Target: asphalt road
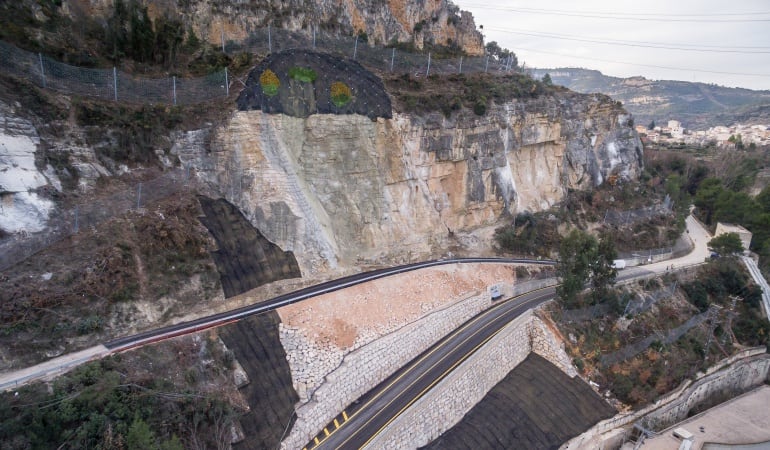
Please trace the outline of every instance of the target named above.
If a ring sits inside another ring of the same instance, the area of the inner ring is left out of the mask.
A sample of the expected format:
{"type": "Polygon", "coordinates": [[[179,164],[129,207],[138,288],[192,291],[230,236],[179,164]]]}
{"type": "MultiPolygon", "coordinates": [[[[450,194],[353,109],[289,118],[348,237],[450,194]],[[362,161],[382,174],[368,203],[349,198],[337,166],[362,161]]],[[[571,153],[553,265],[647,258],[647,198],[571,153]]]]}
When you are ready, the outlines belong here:
{"type": "Polygon", "coordinates": [[[463,263],[501,263],[506,264],[517,263],[553,265],[555,261],[508,258],[453,258],[415,263],[389,268],[360,273],[312,286],[276,297],[256,304],[221,313],[112,340],[100,345],[75,353],[61,356],[37,365],[11,372],[0,374],[0,391],[16,388],[36,380],[47,379],[61,374],[83,363],[109,355],[178,336],[197,332],[236,321],[248,316],[269,311],[313,297],[377,279],[419,269],[443,265],[463,263]]]}
{"type": "MultiPolygon", "coordinates": [[[[526,293],[503,302],[481,313],[450,334],[368,393],[347,409],[307,445],[306,449],[358,449],[363,447],[405,410],[503,328],[509,322],[525,312],[555,297],[555,287],[549,287],[526,293]]],[[[686,221],[687,234],[694,244],[693,251],[683,257],[658,263],[628,268],[619,272],[617,281],[630,280],[702,263],[709,254],[706,244],[710,238],[709,233],[690,215],[686,221]]]]}
{"type": "MultiPolygon", "coordinates": [[[[345,412],[347,419],[341,426],[319,441],[320,445],[311,444],[306,448],[330,449],[334,448],[349,449],[357,449],[363,447],[375,436],[413,403],[501,330],[512,320],[523,313],[552,298],[555,294],[555,287],[548,287],[504,301],[485,311],[464,324],[420,356],[401,369],[367,394],[359,405],[354,405],[345,412]]],[[[330,425],[327,429],[335,427],[330,425]]]]}

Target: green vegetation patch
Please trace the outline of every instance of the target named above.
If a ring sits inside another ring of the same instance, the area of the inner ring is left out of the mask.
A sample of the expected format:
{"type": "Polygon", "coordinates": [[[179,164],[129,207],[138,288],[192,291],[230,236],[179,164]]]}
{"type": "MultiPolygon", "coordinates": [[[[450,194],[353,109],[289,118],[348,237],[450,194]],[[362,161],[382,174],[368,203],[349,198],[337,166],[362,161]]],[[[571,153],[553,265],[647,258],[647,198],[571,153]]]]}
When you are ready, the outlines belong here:
{"type": "Polygon", "coordinates": [[[11,392],[0,393],[0,440],[3,449],[52,448],[150,449],[163,450],[190,448],[222,448],[229,445],[230,428],[241,413],[225,401],[228,381],[229,370],[220,345],[211,339],[197,341],[191,338],[183,338],[174,342],[137,350],[128,355],[117,355],[86,364],[57,379],[49,386],[39,383],[11,392]]]}
{"type": "Polygon", "coordinates": [[[346,84],[342,82],[337,81],[332,83],[330,89],[330,96],[333,103],[337,108],[342,107],[348,104],[352,99],[352,93],[350,88],[346,84]]]}
{"type": "Polygon", "coordinates": [[[270,97],[277,95],[280,84],[279,78],[277,76],[272,70],[267,69],[260,75],[259,79],[262,90],[264,94],[270,97]]]}
{"type": "Polygon", "coordinates": [[[317,75],[316,71],[310,68],[294,66],[288,70],[288,74],[290,78],[299,81],[307,83],[312,83],[317,79],[317,75]]]}

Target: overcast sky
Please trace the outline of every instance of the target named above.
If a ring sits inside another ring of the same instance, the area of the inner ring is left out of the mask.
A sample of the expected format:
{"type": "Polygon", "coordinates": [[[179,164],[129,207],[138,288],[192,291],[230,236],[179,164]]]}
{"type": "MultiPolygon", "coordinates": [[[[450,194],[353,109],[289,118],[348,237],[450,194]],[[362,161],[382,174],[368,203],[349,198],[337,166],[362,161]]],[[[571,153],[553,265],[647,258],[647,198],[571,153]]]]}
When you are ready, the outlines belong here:
{"type": "Polygon", "coordinates": [[[606,75],[625,77],[640,75],[650,79],[696,81],[734,87],[770,90],[770,0],[618,0],[614,1],[590,0],[551,0],[538,2],[515,0],[451,0],[462,9],[473,13],[477,27],[482,25],[485,42],[497,41],[500,46],[515,51],[520,63],[536,68],[579,67],[601,70],[606,75]]]}

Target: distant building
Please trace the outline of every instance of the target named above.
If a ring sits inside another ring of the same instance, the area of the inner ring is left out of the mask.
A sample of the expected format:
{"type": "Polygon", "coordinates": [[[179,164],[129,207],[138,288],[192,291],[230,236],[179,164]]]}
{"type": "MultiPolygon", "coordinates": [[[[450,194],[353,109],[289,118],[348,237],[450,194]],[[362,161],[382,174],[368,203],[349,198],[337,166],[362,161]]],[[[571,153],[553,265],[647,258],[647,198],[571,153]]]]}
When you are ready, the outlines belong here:
{"type": "Polygon", "coordinates": [[[672,138],[681,139],[684,134],[684,130],[682,127],[680,122],[676,120],[668,120],[668,127],[670,131],[672,138]]]}
{"type": "Polygon", "coordinates": [[[752,233],[743,227],[739,225],[734,224],[730,224],[718,222],[715,233],[715,237],[727,233],[736,233],[739,237],[745,250],[749,250],[752,237],[752,233]]]}

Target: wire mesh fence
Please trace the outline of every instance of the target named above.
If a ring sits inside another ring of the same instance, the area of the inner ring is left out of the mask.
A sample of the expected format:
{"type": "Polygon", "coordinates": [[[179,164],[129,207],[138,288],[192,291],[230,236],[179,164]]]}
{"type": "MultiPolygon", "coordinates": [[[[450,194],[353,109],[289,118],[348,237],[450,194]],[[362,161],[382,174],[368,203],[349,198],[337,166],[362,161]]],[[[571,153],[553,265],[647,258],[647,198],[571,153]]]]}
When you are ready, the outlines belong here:
{"type": "Polygon", "coordinates": [[[617,363],[631,358],[649,348],[653,343],[657,342],[663,345],[668,345],[679,339],[691,329],[705,322],[709,317],[708,311],[693,316],[681,325],[672,329],[668,330],[659,331],[654,334],[626,346],[614,352],[603,355],[600,359],[602,366],[607,367],[617,363]]]}
{"type": "MultiPolygon", "coordinates": [[[[230,76],[226,69],[199,78],[182,78],[178,77],[150,78],[136,77],[114,68],[104,69],[76,67],[56,61],[39,53],[28,52],[0,40],[0,69],[7,74],[24,79],[42,88],[68,94],[109,101],[137,104],[189,105],[225,98],[229,95],[231,84],[240,81],[230,76]]],[[[407,73],[419,77],[437,74],[510,71],[514,69],[512,59],[503,60],[491,57],[434,58],[431,53],[417,53],[400,50],[396,48],[372,45],[358,37],[312,31],[298,32],[268,27],[253,32],[242,42],[225,41],[222,37],[221,48],[227,54],[247,53],[266,54],[292,49],[312,49],[357,61],[368,68],[383,73],[407,73]]],[[[0,269],[4,269],[86,227],[92,226],[150,202],[188,188],[190,180],[185,171],[174,171],[155,180],[137,185],[136,189],[131,189],[106,199],[79,206],[70,211],[60,212],[49,220],[47,232],[30,235],[15,235],[0,242],[0,269]]]]}
{"type": "Polygon", "coordinates": [[[131,211],[138,211],[158,201],[183,191],[196,189],[195,178],[188,169],[178,169],[165,173],[157,178],[136,184],[111,195],[99,198],[66,211],[61,211],[49,218],[47,230],[39,233],[27,234],[16,234],[0,242],[0,270],[3,270],[70,236],[131,211]]]}
{"type": "Polygon", "coordinates": [[[622,211],[612,210],[608,210],[605,214],[603,221],[607,224],[617,226],[626,226],[635,224],[644,221],[648,221],[655,217],[671,215],[673,212],[673,204],[668,194],[663,203],[642,208],[622,211]]]}
{"type": "MultiPolygon", "coordinates": [[[[0,70],[17,77],[23,78],[42,88],[49,89],[62,93],[118,102],[181,105],[195,104],[227,97],[235,79],[224,69],[199,78],[184,78],[176,77],[150,78],[134,77],[115,68],[103,69],[77,67],[58,62],[39,53],[28,52],[0,40],[0,70]]],[[[311,31],[300,32],[269,28],[252,31],[248,38],[241,42],[226,41],[222,38],[221,49],[228,54],[246,53],[265,54],[291,49],[312,49],[355,60],[369,68],[384,73],[408,73],[420,78],[434,74],[452,74],[480,72],[507,72],[515,69],[512,58],[502,59],[490,56],[477,57],[435,58],[431,52],[419,53],[400,50],[394,47],[371,45],[358,36],[347,36],[311,31]]]]}
{"type": "Polygon", "coordinates": [[[675,282],[649,293],[639,294],[629,300],[625,307],[623,315],[634,316],[642,313],[648,310],[660,300],[672,297],[676,292],[677,283],[675,282]]]}
{"type": "Polygon", "coordinates": [[[0,40],[0,69],[11,75],[28,80],[39,87],[67,94],[126,103],[184,105],[204,102],[226,97],[229,91],[227,70],[218,71],[204,77],[183,79],[175,77],[157,78],[144,78],[132,76],[116,69],[100,69],[76,67],[59,62],[42,55],[24,51],[0,40]]]}

